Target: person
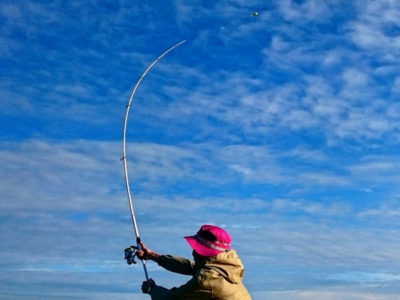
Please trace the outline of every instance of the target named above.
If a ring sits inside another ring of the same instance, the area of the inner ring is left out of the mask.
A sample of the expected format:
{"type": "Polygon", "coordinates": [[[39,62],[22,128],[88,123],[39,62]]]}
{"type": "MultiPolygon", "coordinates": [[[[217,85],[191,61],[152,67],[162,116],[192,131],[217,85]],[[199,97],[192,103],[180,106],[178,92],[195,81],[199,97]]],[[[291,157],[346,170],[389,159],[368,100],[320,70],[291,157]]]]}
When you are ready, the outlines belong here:
{"type": "Polygon", "coordinates": [[[168,255],[161,255],[147,248],[145,244],[141,242],[141,249],[137,254],[140,259],[152,260],[162,267],[169,271],[186,275],[192,275],[191,279],[184,284],[178,287],[174,287],[170,289],[157,285],[152,278],[142,283],[142,292],[150,295],[152,300],[207,300],[211,299],[226,300],[251,300],[251,296],[243,283],[244,271],[244,267],[241,260],[235,250],[231,249],[231,244],[232,240],[229,234],[222,228],[212,225],[202,225],[198,232],[193,236],[187,236],[185,239],[193,250],[192,253],[194,261],[189,260],[181,257],[168,255]]]}

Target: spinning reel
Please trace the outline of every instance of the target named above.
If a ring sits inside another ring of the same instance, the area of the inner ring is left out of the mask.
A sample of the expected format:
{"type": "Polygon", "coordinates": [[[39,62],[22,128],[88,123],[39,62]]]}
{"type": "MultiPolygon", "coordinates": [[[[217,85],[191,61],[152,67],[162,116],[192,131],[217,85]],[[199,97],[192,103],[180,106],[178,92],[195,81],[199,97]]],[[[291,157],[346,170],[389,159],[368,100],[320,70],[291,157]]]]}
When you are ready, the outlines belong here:
{"type": "Polygon", "coordinates": [[[125,258],[127,260],[127,264],[132,265],[130,264],[135,264],[137,263],[135,259],[136,255],[137,257],[137,252],[139,249],[138,247],[134,246],[130,246],[124,250],[125,258]]]}

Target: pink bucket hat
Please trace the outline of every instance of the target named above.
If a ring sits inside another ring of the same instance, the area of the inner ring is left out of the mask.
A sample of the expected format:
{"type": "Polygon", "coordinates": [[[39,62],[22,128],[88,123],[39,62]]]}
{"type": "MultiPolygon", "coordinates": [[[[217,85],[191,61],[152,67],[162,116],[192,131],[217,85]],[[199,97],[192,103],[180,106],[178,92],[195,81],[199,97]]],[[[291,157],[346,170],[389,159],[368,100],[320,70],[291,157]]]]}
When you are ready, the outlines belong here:
{"type": "Polygon", "coordinates": [[[212,225],[203,225],[197,233],[197,234],[193,236],[189,236],[185,237],[185,238],[189,244],[199,255],[207,257],[211,256],[215,256],[223,252],[230,250],[230,245],[232,240],[229,234],[223,229],[219,227],[212,225]]]}

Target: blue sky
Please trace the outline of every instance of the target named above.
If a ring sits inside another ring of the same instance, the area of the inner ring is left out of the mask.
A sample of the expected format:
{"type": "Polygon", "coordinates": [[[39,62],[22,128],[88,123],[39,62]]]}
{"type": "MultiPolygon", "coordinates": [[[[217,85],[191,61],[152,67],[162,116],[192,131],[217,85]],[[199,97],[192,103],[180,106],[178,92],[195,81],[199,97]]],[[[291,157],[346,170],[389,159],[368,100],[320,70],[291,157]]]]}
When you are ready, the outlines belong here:
{"type": "MultiPolygon", "coordinates": [[[[123,248],[135,242],[122,171],[122,128],[126,105],[133,87],[141,73],[163,51],[182,40],[187,42],[162,59],[142,82],[133,103],[128,128],[128,160],[135,207],[142,239],[155,251],[190,257],[191,251],[182,237],[195,232],[202,223],[211,223],[225,227],[233,235],[234,245],[246,265],[245,283],[255,299],[392,299],[400,296],[399,230],[400,166],[399,160],[400,132],[400,5],[398,1],[283,0],[259,1],[146,1],[13,1],[3,0],[0,4],[0,160],[0,299],[149,299],[139,293],[144,274],[141,266],[127,266],[123,259],[123,248]]],[[[187,277],[172,275],[149,262],[149,273],[159,284],[170,287],[184,283],[187,277]]]]}

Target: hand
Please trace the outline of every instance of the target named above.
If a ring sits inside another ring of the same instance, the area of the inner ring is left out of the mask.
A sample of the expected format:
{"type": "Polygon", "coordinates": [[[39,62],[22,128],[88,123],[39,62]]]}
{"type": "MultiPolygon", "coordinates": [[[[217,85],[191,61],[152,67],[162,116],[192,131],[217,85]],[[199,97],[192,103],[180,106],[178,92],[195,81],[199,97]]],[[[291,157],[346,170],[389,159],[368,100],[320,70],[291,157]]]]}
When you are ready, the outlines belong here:
{"type": "Polygon", "coordinates": [[[138,249],[137,252],[137,257],[142,260],[152,260],[157,261],[160,255],[146,247],[146,245],[142,242],[140,242],[141,249],[138,249]]]}
{"type": "Polygon", "coordinates": [[[150,278],[149,280],[143,282],[142,284],[142,288],[141,288],[143,293],[148,294],[150,294],[151,290],[155,285],[155,281],[154,280],[150,278]]]}
{"type": "Polygon", "coordinates": [[[146,260],[149,259],[150,254],[151,256],[152,251],[148,248],[146,246],[143,242],[140,242],[140,247],[137,252],[137,254],[138,258],[146,260]]]}

